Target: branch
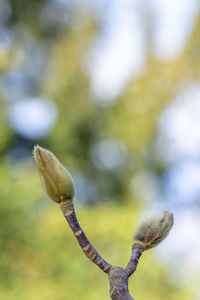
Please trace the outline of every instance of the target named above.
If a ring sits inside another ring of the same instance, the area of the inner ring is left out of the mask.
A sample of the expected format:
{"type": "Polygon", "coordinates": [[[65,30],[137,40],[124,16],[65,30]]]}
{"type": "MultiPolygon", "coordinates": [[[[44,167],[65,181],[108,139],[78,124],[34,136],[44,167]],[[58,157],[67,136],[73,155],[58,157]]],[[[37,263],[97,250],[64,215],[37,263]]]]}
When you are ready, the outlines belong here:
{"type": "Polygon", "coordinates": [[[142,254],[142,253],[145,249],[145,245],[141,243],[137,242],[138,243],[133,243],[132,248],[132,252],[131,257],[127,266],[125,270],[127,274],[128,277],[130,277],[135,271],[137,267],[138,261],[140,257],[142,254]]]}
{"type": "Polygon", "coordinates": [[[110,270],[109,274],[110,290],[110,296],[112,300],[134,300],[129,293],[128,288],[128,276],[126,272],[123,268],[119,268],[115,267],[114,268],[110,270]]]}
{"type": "Polygon", "coordinates": [[[73,232],[78,241],[78,242],[82,249],[85,255],[95,264],[102,270],[107,274],[110,270],[112,266],[103,259],[92,245],[87,238],[78,221],[75,212],[73,204],[67,202],[67,201],[65,202],[61,202],[60,204],[61,212],[62,210],[64,216],[73,232]]]}
{"type": "Polygon", "coordinates": [[[71,176],[68,171],[64,168],[54,155],[49,151],[38,146],[34,147],[34,156],[36,163],[40,176],[42,183],[48,195],[54,202],[59,203],[62,212],[69,225],[78,241],[83,251],[87,257],[101,269],[106,273],[108,273],[112,266],[103,259],[89,241],[86,236],[84,232],[80,226],[75,213],[73,202],[74,194],[75,194],[73,181],[71,176]]]}
{"type": "Polygon", "coordinates": [[[34,147],[34,156],[41,180],[43,186],[48,195],[54,202],[59,203],[62,212],[69,225],[78,241],[78,242],[86,256],[103,271],[108,274],[110,285],[110,295],[112,300],[134,300],[130,295],[128,289],[128,279],[135,271],[140,257],[143,251],[156,246],[167,236],[173,224],[173,215],[166,212],[148,220],[138,226],[135,231],[133,238],[132,252],[131,257],[125,269],[113,266],[106,262],[88,240],[77,219],[74,208],[73,201],[75,191],[73,181],[71,176],[67,170],[63,166],[51,152],[38,146],[34,147]]]}

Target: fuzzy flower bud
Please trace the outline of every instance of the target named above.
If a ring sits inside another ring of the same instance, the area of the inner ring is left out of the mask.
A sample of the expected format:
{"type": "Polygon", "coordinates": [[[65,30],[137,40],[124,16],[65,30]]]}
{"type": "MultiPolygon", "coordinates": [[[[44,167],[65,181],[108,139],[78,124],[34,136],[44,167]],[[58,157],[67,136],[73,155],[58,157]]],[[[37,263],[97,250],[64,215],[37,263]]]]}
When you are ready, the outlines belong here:
{"type": "Polygon", "coordinates": [[[173,225],[173,214],[169,213],[166,211],[157,216],[149,219],[139,225],[136,229],[133,238],[133,243],[136,243],[141,244],[144,246],[145,250],[155,247],[161,242],[163,241],[168,234],[171,229],[173,225]]]}
{"type": "Polygon", "coordinates": [[[74,186],[72,178],[70,174],[63,166],[54,155],[54,154],[47,150],[39,146],[35,146],[33,153],[36,164],[38,169],[42,184],[49,197],[56,203],[60,203],[68,201],[72,201],[75,193],[74,186]]]}

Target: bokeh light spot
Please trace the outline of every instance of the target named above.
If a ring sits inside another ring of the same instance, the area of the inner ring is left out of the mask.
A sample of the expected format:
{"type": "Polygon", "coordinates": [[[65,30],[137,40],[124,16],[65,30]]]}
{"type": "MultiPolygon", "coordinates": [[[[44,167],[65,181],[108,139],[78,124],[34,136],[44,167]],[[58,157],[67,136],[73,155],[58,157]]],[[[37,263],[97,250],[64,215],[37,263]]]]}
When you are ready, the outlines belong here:
{"type": "Polygon", "coordinates": [[[118,167],[124,162],[125,156],[126,151],[124,145],[117,141],[113,140],[104,140],[97,143],[92,147],[91,154],[93,162],[97,167],[101,169],[103,168],[110,170],[114,169],[118,167]]]}
{"type": "Polygon", "coordinates": [[[57,111],[55,103],[51,101],[46,99],[36,98],[31,98],[22,100],[14,104],[10,109],[9,119],[12,127],[15,130],[21,135],[29,139],[37,139],[49,134],[55,123],[57,118],[57,111]]]}

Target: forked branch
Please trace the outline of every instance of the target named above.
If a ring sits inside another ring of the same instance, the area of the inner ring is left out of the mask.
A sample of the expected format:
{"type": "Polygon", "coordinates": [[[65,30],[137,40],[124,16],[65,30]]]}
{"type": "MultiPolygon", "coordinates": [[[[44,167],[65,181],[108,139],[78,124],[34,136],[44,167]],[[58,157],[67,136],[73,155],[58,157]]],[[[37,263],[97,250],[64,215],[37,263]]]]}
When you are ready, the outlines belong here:
{"type": "Polygon", "coordinates": [[[156,217],[148,220],[138,226],[133,237],[132,253],[129,261],[125,269],[113,266],[104,260],[88,240],[77,219],[74,208],[73,201],[75,192],[72,178],[68,171],[63,166],[51,152],[38,146],[34,147],[34,157],[40,176],[42,184],[49,197],[55,202],[59,204],[62,212],[69,225],[78,241],[78,242],[86,256],[103,271],[108,274],[110,285],[110,295],[112,300],[133,300],[128,291],[128,279],[135,271],[140,257],[143,251],[156,246],[167,236],[173,224],[173,215],[166,212],[164,212],[156,217]]]}

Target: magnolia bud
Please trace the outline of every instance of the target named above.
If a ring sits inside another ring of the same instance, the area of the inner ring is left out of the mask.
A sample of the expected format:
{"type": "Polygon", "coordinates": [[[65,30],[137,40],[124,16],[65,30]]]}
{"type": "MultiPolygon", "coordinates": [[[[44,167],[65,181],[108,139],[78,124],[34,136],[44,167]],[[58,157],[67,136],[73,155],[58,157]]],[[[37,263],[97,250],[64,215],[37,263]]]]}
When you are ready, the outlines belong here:
{"type": "Polygon", "coordinates": [[[149,219],[139,225],[136,229],[133,238],[133,243],[136,243],[141,244],[144,246],[145,250],[152,248],[158,245],[161,241],[165,239],[173,225],[173,214],[169,213],[166,211],[155,217],[149,219]]]}
{"type": "Polygon", "coordinates": [[[56,203],[60,203],[68,201],[72,201],[75,193],[73,181],[71,175],[51,152],[39,146],[35,146],[33,152],[36,165],[38,169],[42,184],[49,197],[56,203]]]}

